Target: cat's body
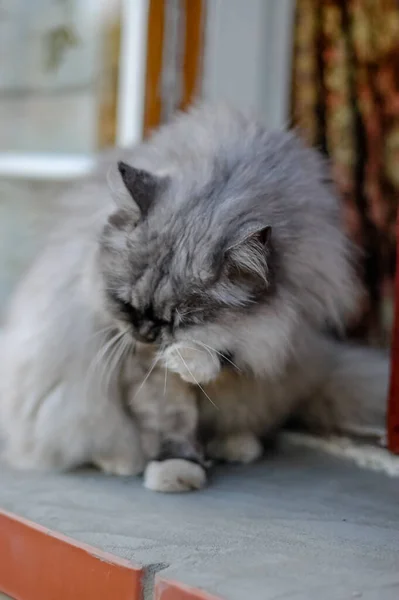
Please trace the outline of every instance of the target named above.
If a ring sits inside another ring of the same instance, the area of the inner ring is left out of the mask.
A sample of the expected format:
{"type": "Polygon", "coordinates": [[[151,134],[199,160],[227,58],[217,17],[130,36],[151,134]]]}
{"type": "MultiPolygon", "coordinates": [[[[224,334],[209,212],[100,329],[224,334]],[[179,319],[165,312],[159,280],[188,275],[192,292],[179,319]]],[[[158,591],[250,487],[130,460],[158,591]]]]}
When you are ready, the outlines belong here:
{"type": "MultiPolygon", "coordinates": [[[[197,426],[211,456],[246,462],[260,456],[260,439],[294,415],[313,427],[336,430],[383,426],[385,397],[388,375],[386,358],[371,351],[346,347],[330,340],[324,330],[329,326],[340,326],[356,304],[356,285],[351,264],[351,251],[341,230],[337,200],[325,181],[324,168],[317,157],[288,132],[267,133],[255,122],[225,108],[213,109],[204,107],[164,128],[149,142],[132,151],[114,151],[90,180],[79,184],[64,197],[61,224],[15,294],[3,333],[0,413],[9,461],[20,466],[67,468],[89,461],[115,473],[140,473],[148,461],[164,455],[202,460],[196,445],[197,426]],[[112,178],[112,187],[119,206],[117,211],[107,184],[107,173],[120,157],[141,171],[120,164],[122,179],[112,178]],[[108,340],[119,329],[123,347],[108,340]],[[130,333],[139,341],[134,354],[128,341],[130,333]]],[[[202,485],[205,477],[200,466],[174,460],[150,465],[146,484],[156,489],[183,489],[202,485]]]]}
{"type": "MultiPolygon", "coordinates": [[[[84,204],[80,205],[75,189],[62,200],[75,206],[71,211],[61,210],[63,227],[51,235],[49,242],[19,285],[10,306],[1,338],[1,373],[0,436],[5,444],[5,458],[11,465],[25,469],[68,469],[87,463],[93,463],[107,472],[122,475],[140,474],[149,461],[163,452],[164,431],[170,434],[168,439],[187,440],[188,454],[196,432],[197,418],[197,395],[178,375],[169,372],[165,382],[165,370],[157,366],[146,379],[156,354],[147,346],[126,347],[123,361],[120,352],[120,335],[113,322],[96,302],[98,298],[91,287],[92,256],[102,229],[108,202],[106,180],[88,186],[96,195],[86,195],[84,204]],[[119,357],[118,364],[113,366],[113,361],[119,357]]],[[[189,474],[188,485],[201,484],[205,474],[194,465],[194,473],[189,474]]],[[[114,204],[109,201],[109,212],[114,211],[114,204]]]]}

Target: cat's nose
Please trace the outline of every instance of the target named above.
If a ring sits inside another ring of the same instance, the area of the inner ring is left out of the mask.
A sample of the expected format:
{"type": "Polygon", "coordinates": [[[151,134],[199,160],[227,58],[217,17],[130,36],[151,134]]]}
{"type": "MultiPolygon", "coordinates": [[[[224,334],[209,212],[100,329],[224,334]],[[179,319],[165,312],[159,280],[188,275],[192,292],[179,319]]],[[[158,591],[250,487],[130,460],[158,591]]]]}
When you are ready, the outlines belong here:
{"type": "Polygon", "coordinates": [[[140,324],[136,331],[136,337],[140,342],[145,343],[154,343],[157,339],[160,333],[160,327],[151,322],[145,322],[140,324]]]}

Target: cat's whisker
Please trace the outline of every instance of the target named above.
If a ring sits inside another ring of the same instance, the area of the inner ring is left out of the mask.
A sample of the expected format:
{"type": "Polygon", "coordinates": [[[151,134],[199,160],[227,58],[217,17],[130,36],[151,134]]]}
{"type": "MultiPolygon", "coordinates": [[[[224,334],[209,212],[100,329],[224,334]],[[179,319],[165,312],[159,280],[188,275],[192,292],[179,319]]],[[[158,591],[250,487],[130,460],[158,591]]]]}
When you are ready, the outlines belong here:
{"type": "Polygon", "coordinates": [[[115,355],[118,351],[119,347],[119,343],[116,343],[105,357],[105,359],[101,366],[102,366],[101,372],[98,378],[98,383],[101,385],[102,389],[108,392],[111,382],[113,374],[113,370],[111,368],[111,363],[115,355]]]}
{"type": "Polygon", "coordinates": [[[153,362],[144,379],[135,393],[133,399],[134,400],[141,391],[143,387],[158,363],[160,359],[160,357],[156,357],[153,362]]]}
{"type": "Polygon", "coordinates": [[[194,344],[200,345],[205,349],[203,350],[197,349],[198,351],[202,351],[202,352],[206,351],[211,357],[214,363],[218,365],[218,361],[216,356],[212,353],[210,348],[206,347],[207,346],[203,344],[196,340],[190,340],[195,343],[194,344]]]}
{"type": "Polygon", "coordinates": [[[167,366],[165,366],[165,370],[164,387],[164,397],[166,396],[167,384],[167,380],[168,370],[167,366]]]}
{"type": "Polygon", "coordinates": [[[182,318],[184,319],[184,317],[188,316],[188,315],[197,313],[202,311],[204,309],[200,308],[194,308],[192,309],[191,309],[182,313],[180,313],[182,318]]]}
{"type": "Polygon", "coordinates": [[[206,397],[217,410],[219,410],[219,408],[213,401],[201,385],[194,376],[183,357],[178,349],[179,348],[176,348],[176,352],[177,352],[183,364],[192,378],[196,384],[206,397]]]}
{"type": "MultiPolygon", "coordinates": [[[[189,346],[185,344],[184,343],[184,348],[186,349],[193,350],[200,353],[204,354],[206,349],[202,350],[201,348],[197,348],[193,346],[189,346]]],[[[196,343],[193,339],[192,341],[195,343],[196,343]]]]}
{"type": "MultiPolygon", "coordinates": [[[[86,386],[88,386],[91,381],[93,376],[97,369],[104,359],[109,351],[114,347],[126,333],[126,331],[119,331],[113,336],[101,347],[95,356],[93,360],[89,366],[86,377],[86,386]]],[[[104,371],[105,365],[102,365],[102,374],[104,371]]],[[[101,374],[99,380],[102,380],[101,374]]],[[[105,364],[108,362],[106,359],[105,364]]]]}
{"type": "Polygon", "coordinates": [[[123,336],[113,348],[110,352],[108,356],[106,361],[103,366],[103,375],[104,379],[99,380],[102,382],[105,389],[108,394],[109,389],[114,379],[115,372],[118,365],[122,360],[125,352],[126,346],[126,336],[123,336]]]}
{"type": "Polygon", "coordinates": [[[107,335],[113,331],[115,331],[115,327],[111,326],[108,326],[94,332],[88,339],[88,343],[92,342],[95,339],[100,336],[102,336],[106,337],[107,335]]]}
{"type": "Polygon", "coordinates": [[[101,346],[99,350],[95,356],[89,368],[89,372],[95,369],[104,356],[108,351],[124,334],[124,332],[118,332],[113,336],[102,346],[101,346]]]}
{"type": "Polygon", "coordinates": [[[129,340],[125,331],[125,334],[118,342],[114,347],[109,356],[108,363],[106,371],[104,367],[104,372],[106,372],[107,377],[105,381],[105,388],[107,393],[111,384],[113,375],[114,375],[117,367],[122,361],[124,357],[129,344],[129,340]]]}
{"type": "Polygon", "coordinates": [[[126,357],[128,352],[131,345],[131,342],[127,336],[124,336],[121,341],[120,348],[119,346],[119,351],[117,352],[115,357],[111,368],[114,373],[116,369],[121,366],[126,357]]]}
{"type": "Polygon", "coordinates": [[[242,369],[234,362],[226,356],[226,355],[212,347],[198,340],[193,340],[195,344],[196,343],[202,346],[206,349],[215,353],[222,357],[222,358],[228,362],[238,370],[236,371],[242,372],[242,369]]]}
{"type": "Polygon", "coordinates": [[[176,315],[177,316],[180,323],[182,323],[184,321],[184,317],[176,307],[175,311],[176,315]]]}

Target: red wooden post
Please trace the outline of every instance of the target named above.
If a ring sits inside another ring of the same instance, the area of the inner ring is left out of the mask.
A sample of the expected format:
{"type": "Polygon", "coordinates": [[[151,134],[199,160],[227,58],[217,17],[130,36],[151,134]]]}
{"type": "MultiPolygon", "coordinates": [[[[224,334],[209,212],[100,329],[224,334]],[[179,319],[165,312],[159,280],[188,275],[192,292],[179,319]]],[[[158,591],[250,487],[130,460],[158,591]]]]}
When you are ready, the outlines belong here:
{"type": "Polygon", "coordinates": [[[388,406],[388,416],[387,420],[388,438],[388,447],[393,452],[399,454],[399,216],[398,214],[397,227],[397,264],[395,282],[395,307],[394,326],[392,338],[391,361],[391,373],[390,390],[388,406]]]}

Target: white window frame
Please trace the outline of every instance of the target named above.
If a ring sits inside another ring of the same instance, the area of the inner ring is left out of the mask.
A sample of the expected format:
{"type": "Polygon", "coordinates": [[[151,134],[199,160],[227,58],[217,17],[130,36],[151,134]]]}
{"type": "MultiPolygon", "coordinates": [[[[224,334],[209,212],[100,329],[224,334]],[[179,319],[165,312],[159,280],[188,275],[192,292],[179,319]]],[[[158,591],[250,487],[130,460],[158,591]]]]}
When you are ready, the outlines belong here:
{"type": "MultiPolygon", "coordinates": [[[[123,147],[139,142],[142,138],[143,130],[144,98],[145,92],[145,74],[147,47],[147,28],[149,0],[122,0],[121,30],[121,45],[117,113],[117,145],[123,147]]],[[[59,180],[72,179],[90,172],[95,163],[95,154],[30,153],[0,152],[0,177],[15,178],[59,180]]]]}

